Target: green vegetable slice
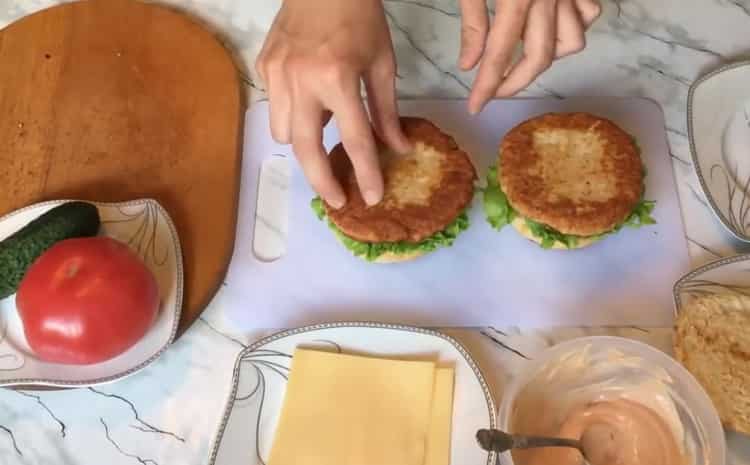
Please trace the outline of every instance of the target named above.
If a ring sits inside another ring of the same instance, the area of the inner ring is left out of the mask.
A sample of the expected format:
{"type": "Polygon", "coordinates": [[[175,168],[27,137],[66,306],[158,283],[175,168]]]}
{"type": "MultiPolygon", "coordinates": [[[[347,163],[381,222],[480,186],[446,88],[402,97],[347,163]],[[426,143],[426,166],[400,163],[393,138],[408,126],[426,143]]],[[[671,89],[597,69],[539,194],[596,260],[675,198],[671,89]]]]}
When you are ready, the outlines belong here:
{"type": "MultiPolygon", "coordinates": [[[[328,225],[343,245],[355,255],[372,262],[385,253],[406,254],[417,252],[428,253],[442,247],[448,247],[452,245],[458,235],[469,227],[468,215],[464,211],[450,224],[444,230],[440,231],[418,243],[398,242],[369,243],[358,241],[346,235],[329,219],[327,221],[328,225]]],[[[311,201],[311,208],[320,220],[326,219],[326,213],[321,199],[317,197],[311,201]]]]}

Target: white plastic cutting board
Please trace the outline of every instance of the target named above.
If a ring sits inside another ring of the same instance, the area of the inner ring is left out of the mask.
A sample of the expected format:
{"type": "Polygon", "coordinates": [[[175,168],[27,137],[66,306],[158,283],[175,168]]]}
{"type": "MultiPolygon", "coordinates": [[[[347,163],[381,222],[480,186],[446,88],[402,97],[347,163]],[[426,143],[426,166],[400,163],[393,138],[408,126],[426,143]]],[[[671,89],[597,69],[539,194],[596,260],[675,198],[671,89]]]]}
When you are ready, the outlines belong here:
{"type": "MultiPolygon", "coordinates": [[[[451,246],[412,262],[386,265],[369,263],[353,256],[337,242],[327,225],[317,219],[308,206],[313,194],[296,162],[291,163],[287,254],[271,263],[255,259],[252,244],[259,171],[262,161],[278,153],[293,159],[291,147],[277,145],[270,136],[267,103],[253,105],[246,118],[243,176],[235,250],[223,294],[228,301],[227,317],[246,329],[290,327],[339,320],[365,320],[427,326],[519,325],[528,327],[556,325],[620,325],[665,326],[673,324],[672,286],[689,268],[686,242],[664,129],[663,113],[655,103],[644,99],[584,98],[576,99],[518,99],[491,102],[480,116],[468,116],[464,100],[402,101],[401,114],[425,116],[450,133],[473,158],[483,182],[488,166],[495,162],[497,144],[510,128],[531,116],[550,111],[587,111],[607,117],[637,137],[648,172],[646,198],[658,200],[654,214],[659,224],[638,230],[626,229],[589,248],[576,251],[545,251],[507,228],[499,232],[492,230],[484,219],[479,195],[470,213],[471,227],[451,246]]],[[[335,124],[329,124],[324,135],[327,150],[339,141],[335,124]]]]}

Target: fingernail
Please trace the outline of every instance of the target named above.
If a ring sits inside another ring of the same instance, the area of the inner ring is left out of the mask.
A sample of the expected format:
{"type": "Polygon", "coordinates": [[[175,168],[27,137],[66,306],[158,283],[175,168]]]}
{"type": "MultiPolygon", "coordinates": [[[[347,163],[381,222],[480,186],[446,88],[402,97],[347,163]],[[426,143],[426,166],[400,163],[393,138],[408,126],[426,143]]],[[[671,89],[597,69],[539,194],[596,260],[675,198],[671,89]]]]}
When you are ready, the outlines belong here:
{"type": "Polygon", "coordinates": [[[337,210],[341,208],[345,205],[345,199],[337,197],[333,197],[335,198],[331,198],[328,202],[330,206],[337,210]]]}
{"type": "Polygon", "coordinates": [[[481,112],[484,106],[484,104],[469,104],[469,109],[468,107],[469,114],[474,116],[481,112]]]}
{"type": "Polygon", "coordinates": [[[462,50],[460,57],[459,58],[459,67],[464,70],[468,68],[469,64],[468,63],[468,58],[462,50]]]}
{"type": "Polygon", "coordinates": [[[365,201],[368,206],[372,206],[378,204],[381,199],[381,197],[377,191],[370,189],[364,191],[363,196],[365,201]]]}

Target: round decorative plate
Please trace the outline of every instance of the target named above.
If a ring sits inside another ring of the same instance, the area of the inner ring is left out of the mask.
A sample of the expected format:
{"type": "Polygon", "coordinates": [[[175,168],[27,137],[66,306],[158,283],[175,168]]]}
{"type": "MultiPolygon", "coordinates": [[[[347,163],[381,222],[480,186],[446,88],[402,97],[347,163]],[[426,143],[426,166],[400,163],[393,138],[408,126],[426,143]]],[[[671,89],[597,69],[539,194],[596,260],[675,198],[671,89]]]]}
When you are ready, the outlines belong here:
{"type": "Polygon", "coordinates": [[[679,313],[684,305],[694,298],[706,295],[725,294],[738,294],[750,296],[750,254],[741,254],[735,256],[719,259],[704,265],[687,274],[676,283],[674,289],[675,312],[679,313]]]}
{"type": "Polygon", "coordinates": [[[493,399],[481,371],[466,349],[451,337],[427,329],[375,323],[329,323],[285,331],[261,340],[240,353],[235,367],[231,392],[210,456],[209,465],[266,465],[286,388],[292,355],[296,347],[301,344],[310,347],[318,346],[343,352],[388,357],[426,357],[455,366],[455,383],[452,425],[451,464],[495,464],[495,454],[489,454],[480,448],[475,439],[476,430],[483,428],[494,428],[496,424],[496,411],[493,399]]]}
{"type": "Polygon", "coordinates": [[[710,206],[725,228],[741,241],[750,242],[750,88],[750,62],[742,62],[728,65],[706,75],[698,80],[691,86],[688,97],[688,128],[692,159],[702,190],[710,206]]]}

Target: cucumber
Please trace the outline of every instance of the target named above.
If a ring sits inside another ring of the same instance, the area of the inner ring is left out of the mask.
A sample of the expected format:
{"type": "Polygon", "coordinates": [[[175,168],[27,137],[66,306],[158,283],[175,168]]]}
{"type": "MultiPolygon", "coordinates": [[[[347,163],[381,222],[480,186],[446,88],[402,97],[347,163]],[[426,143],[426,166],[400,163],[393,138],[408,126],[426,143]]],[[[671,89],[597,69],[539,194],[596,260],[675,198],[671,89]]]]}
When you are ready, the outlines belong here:
{"type": "Polygon", "coordinates": [[[95,236],[98,232],[101,223],[97,207],[89,203],[77,201],[73,201],[54,207],[30,222],[13,234],[0,242],[0,300],[15,293],[26,272],[31,265],[40,255],[57,242],[70,238],[95,236]]]}

